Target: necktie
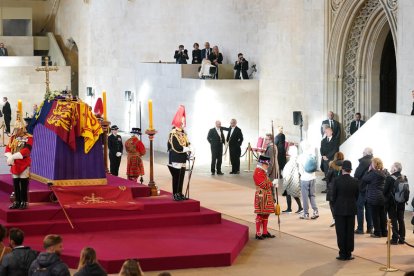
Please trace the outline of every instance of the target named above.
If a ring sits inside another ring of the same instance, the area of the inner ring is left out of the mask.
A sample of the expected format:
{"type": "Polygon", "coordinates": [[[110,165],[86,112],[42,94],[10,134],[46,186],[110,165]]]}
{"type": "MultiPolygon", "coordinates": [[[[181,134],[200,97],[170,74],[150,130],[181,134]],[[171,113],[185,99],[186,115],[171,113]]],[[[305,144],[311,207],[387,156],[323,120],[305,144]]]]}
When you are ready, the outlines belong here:
{"type": "Polygon", "coordinates": [[[360,127],[360,122],[358,121],[357,129],[361,128],[360,127]]]}
{"type": "Polygon", "coordinates": [[[333,124],[332,120],[329,120],[330,128],[334,127],[333,126],[333,124]]]}

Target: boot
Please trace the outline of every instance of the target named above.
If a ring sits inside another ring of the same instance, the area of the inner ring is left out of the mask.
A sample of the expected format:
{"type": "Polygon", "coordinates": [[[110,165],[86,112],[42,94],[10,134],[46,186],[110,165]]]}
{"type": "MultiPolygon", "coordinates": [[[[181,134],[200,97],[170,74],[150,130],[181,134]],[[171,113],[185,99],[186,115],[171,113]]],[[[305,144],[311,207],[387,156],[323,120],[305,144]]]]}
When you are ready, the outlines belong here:
{"type": "Polygon", "coordinates": [[[19,205],[19,209],[24,210],[22,209],[27,209],[29,204],[27,203],[29,202],[21,202],[20,207],[19,205]]]}
{"type": "Polygon", "coordinates": [[[21,202],[24,203],[24,201],[27,205],[28,201],[28,192],[29,178],[20,178],[20,188],[21,188],[20,192],[21,202]]]}
{"type": "Polygon", "coordinates": [[[173,166],[168,166],[169,171],[172,176],[172,187],[173,199],[176,200],[177,200],[176,196],[178,188],[179,176],[179,174],[180,170],[172,167],[173,166]]]}
{"type": "Polygon", "coordinates": [[[295,200],[298,206],[298,210],[294,213],[298,214],[302,212],[303,210],[300,198],[298,197],[294,197],[295,200]]]}
{"type": "Polygon", "coordinates": [[[16,209],[20,208],[20,204],[22,203],[15,201],[9,206],[9,209],[16,209]]]}
{"type": "Polygon", "coordinates": [[[182,192],[184,180],[185,178],[185,174],[186,168],[184,167],[182,167],[179,172],[179,177],[178,188],[177,192],[180,196],[181,200],[185,200],[185,197],[182,192]]]}

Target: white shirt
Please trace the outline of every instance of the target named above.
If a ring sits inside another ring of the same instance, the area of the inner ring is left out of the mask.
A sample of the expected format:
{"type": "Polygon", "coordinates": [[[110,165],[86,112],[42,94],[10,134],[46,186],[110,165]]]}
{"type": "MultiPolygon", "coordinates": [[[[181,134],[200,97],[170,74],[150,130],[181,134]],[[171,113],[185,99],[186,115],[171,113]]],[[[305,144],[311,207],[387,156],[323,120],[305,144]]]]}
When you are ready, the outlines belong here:
{"type": "Polygon", "coordinates": [[[231,137],[235,128],[236,127],[232,127],[230,133],[230,137],[231,137]]]}
{"type": "Polygon", "coordinates": [[[220,129],[218,128],[216,128],[216,130],[218,134],[219,138],[220,136],[220,142],[222,140],[221,133],[220,129]]]}
{"type": "Polygon", "coordinates": [[[299,170],[301,177],[301,181],[308,181],[316,179],[316,177],[315,172],[309,173],[304,170],[304,165],[307,160],[309,153],[304,153],[300,155],[299,156],[297,160],[298,160],[299,170]]]}

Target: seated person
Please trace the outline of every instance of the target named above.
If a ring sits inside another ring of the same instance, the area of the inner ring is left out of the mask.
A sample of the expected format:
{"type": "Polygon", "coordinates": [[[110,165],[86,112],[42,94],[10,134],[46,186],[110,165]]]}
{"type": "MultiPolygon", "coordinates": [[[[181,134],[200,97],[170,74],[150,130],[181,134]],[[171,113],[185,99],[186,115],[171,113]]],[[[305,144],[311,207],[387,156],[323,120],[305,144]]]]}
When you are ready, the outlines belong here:
{"type": "Polygon", "coordinates": [[[186,48],[185,50],[183,45],[179,45],[179,49],[175,51],[174,57],[176,60],[176,64],[187,64],[187,59],[189,59],[188,54],[188,52],[186,48]]]}
{"type": "Polygon", "coordinates": [[[215,75],[216,68],[215,66],[211,64],[210,60],[206,59],[203,59],[201,63],[201,66],[199,70],[199,76],[201,79],[208,78],[213,78],[215,75]]]}
{"type": "Polygon", "coordinates": [[[0,45],[0,56],[8,56],[8,52],[7,48],[4,47],[4,43],[1,42],[0,45]]]}

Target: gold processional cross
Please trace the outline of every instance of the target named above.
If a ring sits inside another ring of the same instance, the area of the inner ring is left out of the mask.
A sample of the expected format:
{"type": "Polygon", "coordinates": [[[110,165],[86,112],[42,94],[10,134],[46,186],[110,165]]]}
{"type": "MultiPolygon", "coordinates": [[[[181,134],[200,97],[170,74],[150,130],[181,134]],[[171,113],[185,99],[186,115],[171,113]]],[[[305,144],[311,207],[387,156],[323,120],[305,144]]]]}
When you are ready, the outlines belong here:
{"type": "Polygon", "coordinates": [[[46,93],[50,93],[50,89],[49,84],[50,84],[49,77],[49,72],[52,71],[57,71],[60,69],[56,66],[49,66],[49,59],[46,55],[45,60],[45,66],[37,67],[35,70],[39,72],[39,71],[43,71],[46,72],[46,82],[45,80],[46,86],[46,93]]]}

